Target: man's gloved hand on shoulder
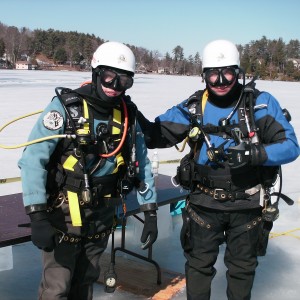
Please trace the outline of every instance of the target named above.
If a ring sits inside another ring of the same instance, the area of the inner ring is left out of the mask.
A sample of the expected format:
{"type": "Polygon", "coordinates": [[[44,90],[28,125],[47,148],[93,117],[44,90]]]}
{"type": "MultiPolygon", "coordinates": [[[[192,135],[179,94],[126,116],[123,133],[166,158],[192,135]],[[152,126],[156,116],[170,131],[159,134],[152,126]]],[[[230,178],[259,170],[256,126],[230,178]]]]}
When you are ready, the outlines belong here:
{"type": "Polygon", "coordinates": [[[31,239],[34,245],[43,250],[47,252],[51,252],[54,249],[58,242],[58,237],[55,230],[52,226],[48,218],[47,213],[46,211],[37,211],[39,212],[34,212],[29,214],[29,216],[31,220],[31,239]]]}

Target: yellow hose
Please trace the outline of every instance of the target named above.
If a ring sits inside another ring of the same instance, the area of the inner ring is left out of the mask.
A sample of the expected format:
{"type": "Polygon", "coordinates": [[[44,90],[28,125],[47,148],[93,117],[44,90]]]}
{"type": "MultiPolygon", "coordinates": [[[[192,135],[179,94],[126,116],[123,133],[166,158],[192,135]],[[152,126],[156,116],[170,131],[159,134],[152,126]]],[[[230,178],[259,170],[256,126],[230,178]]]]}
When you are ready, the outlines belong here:
{"type": "MultiPolygon", "coordinates": [[[[11,146],[4,145],[0,144],[0,148],[5,149],[15,149],[23,147],[44,141],[57,138],[72,138],[75,136],[67,134],[62,134],[60,135],[54,135],[37,139],[20,144],[11,146]]],[[[0,128],[0,133],[8,126],[13,123],[17,121],[25,118],[31,116],[44,112],[41,110],[39,111],[33,112],[14,119],[11,121],[5,124],[1,127],[0,128]]]]}
{"type": "Polygon", "coordinates": [[[183,144],[180,150],[179,148],[176,144],[175,147],[176,148],[178,152],[183,152],[185,148],[186,144],[188,141],[188,137],[186,137],[183,142],[183,144]]]}
{"type": "Polygon", "coordinates": [[[43,112],[43,110],[38,110],[40,111],[33,112],[22,116],[14,119],[11,121],[7,123],[0,128],[0,132],[9,125],[19,120],[23,119],[27,117],[32,116],[36,114],[39,114],[43,112]]]}

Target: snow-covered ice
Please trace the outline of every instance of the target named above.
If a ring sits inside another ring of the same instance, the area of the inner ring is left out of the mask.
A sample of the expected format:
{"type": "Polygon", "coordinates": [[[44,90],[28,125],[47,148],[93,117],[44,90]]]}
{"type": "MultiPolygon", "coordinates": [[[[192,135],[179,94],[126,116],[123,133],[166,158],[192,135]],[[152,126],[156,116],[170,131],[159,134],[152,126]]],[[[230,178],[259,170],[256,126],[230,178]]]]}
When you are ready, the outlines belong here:
{"type": "MultiPolygon", "coordinates": [[[[300,220],[299,216],[300,204],[300,192],[299,179],[300,159],[290,164],[283,166],[283,192],[295,200],[294,206],[289,207],[281,200],[280,207],[280,217],[274,224],[273,230],[274,236],[270,239],[267,256],[260,258],[252,294],[252,299],[275,300],[283,299],[292,300],[298,300],[300,296],[299,274],[300,266],[300,220]],[[285,233],[279,236],[274,234],[285,233]]],[[[43,109],[55,95],[54,88],[60,86],[72,88],[76,88],[83,82],[90,79],[90,72],[63,72],[0,70],[0,127],[12,120],[23,115],[43,109]]],[[[170,107],[184,100],[197,90],[205,87],[200,77],[136,74],[133,88],[127,91],[139,108],[150,120],[170,107]]],[[[179,241],[179,232],[181,224],[180,216],[170,217],[166,208],[160,210],[159,223],[161,229],[158,242],[154,245],[153,254],[154,259],[164,268],[184,273],[184,259],[179,241]]],[[[300,124],[300,103],[299,99],[300,83],[269,81],[262,81],[258,80],[256,88],[267,91],[278,99],[282,107],[288,109],[292,116],[292,124],[295,128],[299,140],[300,124]]],[[[39,279],[37,264],[31,270],[23,271],[17,274],[6,271],[0,271],[0,294],[7,300],[27,299],[21,297],[23,293],[22,288],[16,293],[16,286],[27,276],[34,270],[36,275],[31,275],[34,281],[24,281],[23,288],[33,295],[29,300],[35,297],[35,287],[39,279]]],[[[33,125],[36,121],[37,115],[12,123],[0,133],[0,145],[17,145],[25,142],[33,125]]],[[[17,162],[21,155],[23,148],[11,150],[0,149],[0,179],[20,176],[17,162]]],[[[216,267],[218,272],[213,282],[212,293],[212,300],[221,300],[226,299],[226,288],[225,267],[223,263],[224,246],[222,244],[216,267]]],[[[12,246],[14,270],[18,270],[29,257],[39,264],[38,256],[39,252],[29,243],[16,246],[12,246]]],[[[139,251],[139,239],[141,228],[133,220],[129,220],[128,229],[128,244],[139,251]]],[[[159,161],[178,159],[184,155],[172,147],[171,149],[158,149],[159,161]]],[[[0,184],[0,195],[21,192],[21,183],[0,184]]],[[[160,174],[174,175],[177,164],[161,163],[159,169],[160,174]]],[[[108,299],[111,295],[103,295],[98,288],[95,292],[95,299],[108,299]]],[[[185,299],[184,290],[173,299],[185,299]]],[[[114,299],[127,299],[124,295],[114,294],[114,299]]],[[[149,150],[150,160],[154,150],[149,150]]],[[[11,253],[8,248],[6,252],[11,253]]]]}

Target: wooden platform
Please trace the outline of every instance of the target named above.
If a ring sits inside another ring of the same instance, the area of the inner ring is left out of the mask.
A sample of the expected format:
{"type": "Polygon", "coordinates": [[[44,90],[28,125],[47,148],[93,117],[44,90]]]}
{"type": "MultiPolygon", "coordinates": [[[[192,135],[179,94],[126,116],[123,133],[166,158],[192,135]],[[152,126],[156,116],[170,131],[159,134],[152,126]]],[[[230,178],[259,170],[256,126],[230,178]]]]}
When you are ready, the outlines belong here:
{"type": "MultiPolygon", "coordinates": [[[[183,274],[161,269],[162,275],[162,282],[159,286],[157,283],[157,273],[154,265],[143,261],[137,261],[126,258],[120,256],[116,256],[116,260],[115,271],[117,275],[117,288],[137,295],[141,295],[145,296],[145,299],[162,300],[168,300],[175,296],[181,289],[185,287],[185,279],[183,274]]],[[[108,270],[110,262],[110,254],[104,253],[101,259],[101,273],[99,282],[103,284],[103,274],[108,270]]]]}

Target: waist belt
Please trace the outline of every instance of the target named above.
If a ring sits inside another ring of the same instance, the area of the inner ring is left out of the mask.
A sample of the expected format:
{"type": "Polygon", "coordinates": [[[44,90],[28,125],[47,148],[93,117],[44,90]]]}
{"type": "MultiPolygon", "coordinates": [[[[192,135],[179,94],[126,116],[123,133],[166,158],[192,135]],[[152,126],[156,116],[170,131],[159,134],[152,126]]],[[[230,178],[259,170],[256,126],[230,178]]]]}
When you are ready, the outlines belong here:
{"type": "MultiPolygon", "coordinates": [[[[57,229],[56,230],[58,236],[59,242],[59,243],[64,242],[72,243],[76,244],[80,242],[82,239],[82,237],[67,233],[61,231],[57,229]]],[[[85,237],[86,239],[95,241],[104,239],[105,238],[109,236],[115,229],[113,228],[109,229],[107,229],[89,236],[85,237]]]]}
{"type": "MultiPolygon", "coordinates": [[[[118,173],[113,173],[115,174],[110,174],[99,177],[93,177],[89,180],[90,182],[91,188],[96,189],[98,194],[102,193],[102,195],[109,194],[116,189],[117,183],[118,183],[119,175],[118,173]]],[[[64,189],[67,190],[78,193],[82,191],[83,189],[84,183],[83,185],[84,179],[79,175],[73,174],[69,174],[66,179],[65,182],[64,189]]]]}
{"type": "Polygon", "coordinates": [[[223,189],[219,188],[212,189],[208,187],[199,184],[198,183],[197,188],[205,194],[210,196],[219,201],[228,201],[226,200],[235,201],[236,199],[241,200],[251,200],[248,198],[252,195],[251,194],[246,192],[247,191],[227,191],[223,189]]]}
{"type": "Polygon", "coordinates": [[[252,167],[245,167],[241,170],[237,169],[232,170],[226,163],[223,170],[222,168],[213,169],[210,165],[201,165],[195,164],[195,169],[193,181],[197,184],[200,184],[206,187],[213,189],[221,189],[235,191],[239,191],[243,189],[247,189],[247,187],[252,186],[259,184],[259,181],[257,175],[257,170],[252,167]]]}
{"type": "MultiPolygon", "coordinates": [[[[95,208],[103,205],[107,207],[112,206],[117,206],[122,204],[122,198],[120,197],[102,197],[104,196],[97,194],[94,190],[92,191],[93,199],[92,203],[88,203],[82,200],[79,194],[79,197],[78,202],[80,207],[91,207],[95,208]]],[[[69,204],[69,200],[67,194],[68,193],[60,192],[56,199],[54,201],[52,207],[54,208],[58,208],[64,203],[69,204]]]]}

